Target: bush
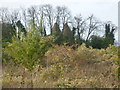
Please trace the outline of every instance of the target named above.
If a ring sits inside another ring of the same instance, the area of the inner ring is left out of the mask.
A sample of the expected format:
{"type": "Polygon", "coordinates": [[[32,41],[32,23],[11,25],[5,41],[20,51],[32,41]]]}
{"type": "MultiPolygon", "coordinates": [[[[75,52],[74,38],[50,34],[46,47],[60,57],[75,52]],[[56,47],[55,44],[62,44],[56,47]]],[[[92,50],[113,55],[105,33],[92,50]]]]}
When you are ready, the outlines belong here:
{"type": "Polygon", "coordinates": [[[47,52],[52,40],[51,37],[46,37],[40,36],[39,31],[37,30],[31,29],[33,30],[31,30],[27,33],[26,37],[24,36],[23,35],[22,40],[20,40],[16,37],[13,37],[12,39],[12,43],[9,43],[7,47],[4,49],[5,53],[6,53],[10,56],[14,58],[12,60],[17,63],[24,66],[26,68],[31,71],[38,63],[40,63],[40,61],[38,61],[38,59],[44,56],[45,52],[47,52]]]}
{"type": "Polygon", "coordinates": [[[89,45],[93,47],[94,48],[101,49],[102,48],[106,48],[110,46],[108,45],[113,43],[112,42],[110,38],[107,38],[93,35],[92,34],[91,39],[89,45]]]}

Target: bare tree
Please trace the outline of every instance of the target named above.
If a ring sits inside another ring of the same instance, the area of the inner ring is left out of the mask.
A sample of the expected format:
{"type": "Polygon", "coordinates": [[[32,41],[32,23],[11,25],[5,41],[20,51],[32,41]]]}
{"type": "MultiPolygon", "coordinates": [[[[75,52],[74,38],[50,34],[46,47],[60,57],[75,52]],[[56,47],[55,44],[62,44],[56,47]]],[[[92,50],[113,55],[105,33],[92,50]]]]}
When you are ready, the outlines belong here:
{"type": "Polygon", "coordinates": [[[69,11],[67,7],[63,6],[62,8],[61,6],[61,21],[64,27],[65,23],[69,23],[71,21],[69,21],[71,17],[70,11],[69,11]]]}
{"type": "Polygon", "coordinates": [[[0,19],[1,23],[10,23],[10,14],[7,8],[0,8],[0,19]]]}
{"type": "Polygon", "coordinates": [[[24,23],[25,27],[27,27],[27,10],[23,8],[21,8],[22,10],[21,15],[22,13],[22,19],[24,23]]]}
{"type": "Polygon", "coordinates": [[[35,28],[36,20],[35,22],[36,16],[36,7],[34,6],[30,6],[32,7],[28,8],[27,13],[28,13],[28,17],[31,18],[29,20],[33,26],[33,28],[35,28]]]}
{"type": "Polygon", "coordinates": [[[37,16],[37,20],[38,26],[37,28],[40,30],[41,34],[42,35],[46,35],[45,24],[44,26],[45,20],[44,19],[45,17],[43,11],[43,6],[40,6],[38,10],[37,16]]]}
{"type": "Polygon", "coordinates": [[[86,40],[86,43],[88,41],[91,34],[96,30],[97,30],[100,24],[100,22],[99,22],[95,19],[94,15],[90,15],[92,16],[88,17],[87,22],[88,20],[88,25],[87,29],[88,27],[88,32],[86,40]]]}
{"type": "Polygon", "coordinates": [[[82,39],[83,32],[84,32],[86,27],[85,24],[85,20],[83,20],[81,14],[79,15],[74,17],[76,24],[77,33],[79,41],[80,42],[81,37],[82,39]]]}
{"type": "Polygon", "coordinates": [[[19,20],[20,20],[20,14],[18,10],[15,10],[11,12],[11,23],[14,24],[19,20]]]}
{"type": "Polygon", "coordinates": [[[59,27],[60,25],[63,30],[65,23],[71,23],[71,22],[70,18],[71,20],[71,15],[69,9],[67,7],[63,6],[57,6],[56,9],[55,17],[56,21],[59,25],[59,27]]]}
{"type": "Polygon", "coordinates": [[[18,10],[9,11],[7,8],[0,8],[0,16],[1,22],[5,23],[14,24],[16,24],[14,23],[18,21],[16,20],[20,20],[20,14],[18,10]]]}
{"type": "Polygon", "coordinates": [[[42,9],[43,7],[43,15],[45,16],[45,20],[46,19],[48,24],[50,28],[50,32],[52,35],[52,31],[53,21],[54,17],[53,10],[52,6],[49,4],[45,4],[47,5],[43,5],[42,9]]]}
{"type": "MultiPolygon", "coordinates": [[[[42,22],[42,28],[44,25],[45,19],[44,21],[45,17],[43,11],[43,6],[40,6],[38,10],[37,17],[37,21],[38,25],[40,25],[42,22]]],[[[39,27],[40,26],[38,26],[38,27],[39,27]]]]}
{"type": "Polygon", "coordinates": [[[62,14],[62,10],[60,6],[57,6],[56,9],[55,16],[56,22],[59,26],[60,22],[60,19],[62,14]]]}

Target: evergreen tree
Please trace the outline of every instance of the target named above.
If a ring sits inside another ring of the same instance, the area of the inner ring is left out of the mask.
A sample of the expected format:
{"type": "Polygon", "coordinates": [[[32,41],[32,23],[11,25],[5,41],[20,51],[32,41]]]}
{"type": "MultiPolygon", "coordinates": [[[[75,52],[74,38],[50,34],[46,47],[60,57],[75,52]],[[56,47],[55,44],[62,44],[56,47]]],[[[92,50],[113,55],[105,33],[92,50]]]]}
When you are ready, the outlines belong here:
{"type": "Polygon", "coordinates": [[[114,33],[115,29],[116,28],[112,27],[112,30],[110,24],[106,24],[105,27],[105,37],[108,41],[109,39],[109,44],[113,44],[112,45],[114,44],[114,39],[115,41],[114,37],[114,33]]]}

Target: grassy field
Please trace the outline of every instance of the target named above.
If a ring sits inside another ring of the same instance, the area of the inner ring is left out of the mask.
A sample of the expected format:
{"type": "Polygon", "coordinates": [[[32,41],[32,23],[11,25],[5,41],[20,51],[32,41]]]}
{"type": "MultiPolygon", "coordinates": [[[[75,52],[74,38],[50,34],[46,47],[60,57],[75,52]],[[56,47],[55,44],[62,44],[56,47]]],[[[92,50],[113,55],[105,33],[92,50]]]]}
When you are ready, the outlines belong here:
{"type": "Polygon", "coordinates": [[[111,46],[105,50],[106,49],[97,49],[87,48],[83,45],[81,45],[78,49],[74,50],[70,48],[72,47],[62,46],[56,46],[53,48],[52,48],[46,53],[44,58],[42,58],[42,64],[38,65],[34,70],[32,73],[33,73],[33,76],[31,77],[31,72],[28,72],[26,69],[24,74],[23,70],[24,72],[24,68],[20,66],[16,65],[18,66],[13,65],[12,62],[9,64],[3,64],[3,88],[31,88],[29,87],[38,88],[118,88],[119,83],[118,82],[117,70],[118,66],[116,63],[118,59],[117,53],[116,52],[116,48],[111,46]],[[33,80],[33,83],[31,83],[31,79],[33,80]],[[24,85],[23,82],[23,77],[24,79],[24,85]]]}

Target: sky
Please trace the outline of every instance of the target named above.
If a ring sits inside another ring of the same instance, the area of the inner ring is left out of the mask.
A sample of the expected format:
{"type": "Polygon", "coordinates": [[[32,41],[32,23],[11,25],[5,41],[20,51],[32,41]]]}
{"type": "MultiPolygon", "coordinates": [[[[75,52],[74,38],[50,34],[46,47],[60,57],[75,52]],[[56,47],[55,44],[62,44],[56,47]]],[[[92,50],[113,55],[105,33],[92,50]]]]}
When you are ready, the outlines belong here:
{"type": "Polygon", "coordinates": [[[28,7],[32,5],[50,4],[54,6],[55,7],[59,5],[60,6],[65,5],[63,6],[67,6],[70,9],[72,14],[75,15],[80,14],[85,17],[87,17],[92,14],[94,14],[99,20],[107,22],[105,21],[111,21],[114,23],[112,24],[118,25],[118,1],[120,0],[0,0],[0,7],[16,8],[24,7],[28,7]]]}
{"type": "MultiPolygon", "coordinates": [[[[0,0],[0,7],[6,7],[12,9],[23,7],[26,8],[31,6],[32,5],[50,4],[54,7],[59,6],[67,6],[70,10],[72,15],[74,16],[80,14],[85,18],[91,15],[92,14],[94,14],[95,17],[97,17],[97,19],[103,22],[112,21],[112,23],[116,25],[117,27],[118,25],[118,3],[120,0],[0,0]]],[[[115,36],[116,40],[118,37],[118,31],[115,36]]]]}

